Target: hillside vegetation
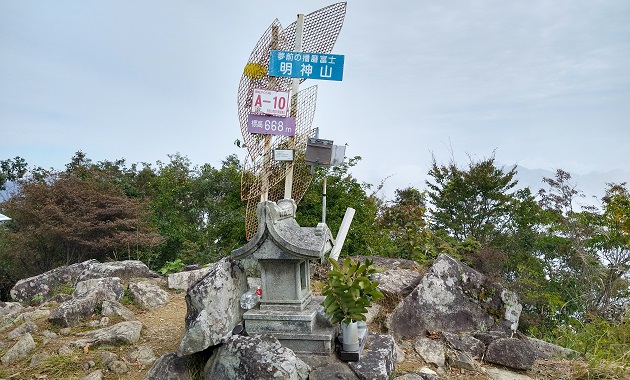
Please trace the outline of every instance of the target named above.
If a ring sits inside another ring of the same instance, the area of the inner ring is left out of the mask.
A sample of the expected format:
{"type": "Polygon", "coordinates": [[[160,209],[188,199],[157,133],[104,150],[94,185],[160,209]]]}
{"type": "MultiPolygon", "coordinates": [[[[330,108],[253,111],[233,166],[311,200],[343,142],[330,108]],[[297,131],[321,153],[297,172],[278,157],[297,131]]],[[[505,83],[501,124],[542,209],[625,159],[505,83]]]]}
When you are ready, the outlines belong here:
{"type": "MultiPolygon", "coordinates": [[[[361,158],[356,156],[342,166],[327,170],[315,170],[310,188],[298,204],[298,223],[313,226],[321,220],[321,197],[323,181],[327,177],[327,225],[336,233],[348,206],[357,210],[343,249],[347,255],[370,255],[411,259],[427,265],[440,253],[448,253],[516,291],[524,308],[519,329],[529,335],[552,341],[581,352],[590,364],[583,378],[603,378],[611,369],[630,368],[630,197],[626,183],[608,184],[598,207],[580,207],[581,194],[565,171],[559,169],[552,178],[543,178],[544,188],[534,189],[517,187],[516,167],[498,167],[493,156],[463,164],[432,162],[425,190],[411,188],[397,189],[393,200],[379,198],[379,187],[360,182],[349,171],[361,158]]],[[[246,204],[240,198],[242,168],[236,156],[228,156],[217,169],[211,165],[193,166],[186,156],[171,155],[168,163],[129,165],[123,160],[94,162],[78,151],[62,172],[31,167],[20,157],[0,161],[0,191],[9,180],[13,185],[0,204],[0,212],[14,219],[0,226],[0,299],[8,301],[8,291],[18,279],[32,276],[57,267],[90,259],[107,260],[138,259],[164,274],[188,264],[214,262],[245,243],[246,204]]]]}

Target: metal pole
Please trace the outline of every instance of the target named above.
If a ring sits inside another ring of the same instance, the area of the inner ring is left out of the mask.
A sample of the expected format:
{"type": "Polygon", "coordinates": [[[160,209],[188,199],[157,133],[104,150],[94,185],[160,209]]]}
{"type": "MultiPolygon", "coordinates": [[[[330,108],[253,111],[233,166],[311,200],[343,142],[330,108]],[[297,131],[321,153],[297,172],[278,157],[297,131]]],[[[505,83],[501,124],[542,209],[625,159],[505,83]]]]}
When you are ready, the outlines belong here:
{"type": "Polygon", "coordinates": [[[322,208],[322,223],[326,224],[326,201],[327,181],[327,172],[324,176],[323,185],[322,208]]]}
{"type": "MultiPolygon", "coordinates": [[[[272,135],[265,135],[264,139],[263,160],[263,171],[261,181],[261,192],[260,201],[269,201],[269,192],[270,188],[269,183],[269,175],[272,151],[271,153],[271,143],[272,135]]],[[[271,49],[277,49],[279,37],[278,36],[278,27],[274,26],[272,30],[272,34],[271,49]]],[[[270,89],[276,90],[277,85],[276,80],[273,76],[270,80],[269,85],[270,89]]]]}
{"type": "MultiPolygon", "coordinates": [[[[286,169],[285,184],[284,199],[292,199],[292,189],[294,165],[293,161],[288,161],[286,169]]],[[[299,52],[303,49],[301,48],[303,36],[304,14],[297,14],[295,49],[293,51],[299,52]]],[[[292,82],[291,110],[289,115],[292,117],[297,117],[297,95],[299,91],[299,78],[294,78],[292,82]]],[[[295,149],[295,137],[289,137],[289,146],[291,149],[295,149]]]]}

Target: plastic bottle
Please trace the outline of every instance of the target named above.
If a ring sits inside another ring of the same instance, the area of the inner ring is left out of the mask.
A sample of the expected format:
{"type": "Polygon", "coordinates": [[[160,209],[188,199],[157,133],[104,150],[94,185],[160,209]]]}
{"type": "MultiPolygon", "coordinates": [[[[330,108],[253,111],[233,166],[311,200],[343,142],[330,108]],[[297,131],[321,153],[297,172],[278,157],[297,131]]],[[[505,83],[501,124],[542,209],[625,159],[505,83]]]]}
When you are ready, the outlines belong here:
{"type": "Polygon", "coordinates": [[[251,289],[246,292],[241,296],[240,300],[240,304],[241,308],[245,310],[249,310],[255,307],[259,303],[261,299],[262,291],[260,287],[256,289],[251,289]]]}

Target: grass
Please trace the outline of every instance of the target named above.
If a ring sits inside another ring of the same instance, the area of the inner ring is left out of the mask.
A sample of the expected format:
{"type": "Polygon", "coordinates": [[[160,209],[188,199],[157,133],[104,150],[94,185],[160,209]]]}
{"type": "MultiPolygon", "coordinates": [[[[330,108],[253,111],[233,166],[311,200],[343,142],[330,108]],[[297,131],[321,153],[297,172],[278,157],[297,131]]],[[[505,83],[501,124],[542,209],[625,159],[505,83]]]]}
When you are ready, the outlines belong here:
{"type": "Polygon", "coordinates": [[[630,317],[626,317],[621,323],[599,319],[595,319],[586,324],[575,321],[572,325],[562,326],[554,331],[551,341],[561,346],[569,348],[581,353],[584,359],[584,365],[576,364],[574,369],[575,379],[583,380],[598,379],[630,379],[630,317]]]}

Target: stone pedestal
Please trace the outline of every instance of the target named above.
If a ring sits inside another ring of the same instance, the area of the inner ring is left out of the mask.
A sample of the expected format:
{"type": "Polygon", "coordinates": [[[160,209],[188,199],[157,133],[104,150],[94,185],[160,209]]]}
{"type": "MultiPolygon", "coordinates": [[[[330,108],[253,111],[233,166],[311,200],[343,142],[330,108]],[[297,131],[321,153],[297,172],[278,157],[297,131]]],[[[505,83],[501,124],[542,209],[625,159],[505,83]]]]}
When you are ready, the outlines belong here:
{"type": "Polygon", "coordinates": [[[285,346],[299,353],[333,354],[333,341],[335,334],[335,329],[322,314],[321,303],[324,297],[313,297],[310,303],[302,310],[274,310],[257,308],[247,311],[244,315],[245,328],[248,334],[269,334],[274,336],[285,346]]]}

